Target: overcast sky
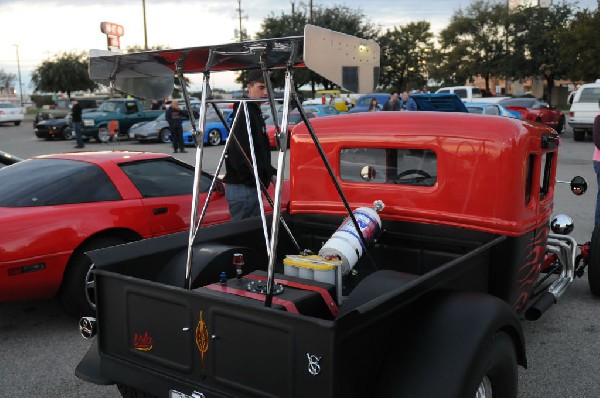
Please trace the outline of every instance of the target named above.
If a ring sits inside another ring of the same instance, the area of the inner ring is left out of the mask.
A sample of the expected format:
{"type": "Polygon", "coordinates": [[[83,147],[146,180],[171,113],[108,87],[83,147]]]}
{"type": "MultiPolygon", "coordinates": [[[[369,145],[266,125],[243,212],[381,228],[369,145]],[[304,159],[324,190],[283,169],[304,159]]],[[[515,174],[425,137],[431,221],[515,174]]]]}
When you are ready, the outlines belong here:
{"type": "MultiPolygon", "coordinates": [[[[17,49],[14,45],[18,46],[24,93],[31,92],[30,74],[43,60],[65,51],[86,51],[92,48],[106,49],[106,36],[100,32],[100,22],[107,21],[122,25],[125,33],[121,40],[121,48],[133,45],[143,46],[144,38],[142,0],[127,1],[105,0],[0,0],[0,69],[17,74],[17,49]]],[[[164,45],[174,48],[226,43],[234,40],[234,31],[238,26],[238,0],[145,0],[148,45],[164,45]]],[[[424,20],[431,23],[433,32],[437,32],[445,27],[456,10],[467,7],[472,0],[313,0],[314,5],[330,6],[336,4],[344,5],[361,11],[370,21],[384,28],[402,25],[412,21],[424,20]]],[[[258,30],[263,19],[271,14],[289,13],[291,9],[291,0],[241,0],[244,27],[251,36],[258,30]]],[[[229,88],[232,84],[232,74],[213,74],[215,87],[229,88]]],[[[578,0],[579,8],[596,9],[597,0],[578,0]]],[[[296,7],[302,2],[297,0],[296,7]]]]}

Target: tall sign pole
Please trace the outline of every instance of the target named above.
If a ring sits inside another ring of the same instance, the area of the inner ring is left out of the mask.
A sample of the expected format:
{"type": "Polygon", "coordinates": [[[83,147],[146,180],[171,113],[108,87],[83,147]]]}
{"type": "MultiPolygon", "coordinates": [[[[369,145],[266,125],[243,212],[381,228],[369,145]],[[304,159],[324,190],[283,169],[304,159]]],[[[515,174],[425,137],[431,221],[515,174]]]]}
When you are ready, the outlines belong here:
{"type": "Polygon", "coordinates": [[[144,50],[148,50],[147,33],[146,15],[145,0],[142,0],[143,14],[144,32],[144,50]]]}
{"type": "Polygon", "coordinates": [[[19,90],[20,98],[20,106],[23,107],[23,92],[22,87],[21,72],[20,67],[19,50],[19,46],[15,44],[16,50],[17,63],[18,71],[19,90]]]}

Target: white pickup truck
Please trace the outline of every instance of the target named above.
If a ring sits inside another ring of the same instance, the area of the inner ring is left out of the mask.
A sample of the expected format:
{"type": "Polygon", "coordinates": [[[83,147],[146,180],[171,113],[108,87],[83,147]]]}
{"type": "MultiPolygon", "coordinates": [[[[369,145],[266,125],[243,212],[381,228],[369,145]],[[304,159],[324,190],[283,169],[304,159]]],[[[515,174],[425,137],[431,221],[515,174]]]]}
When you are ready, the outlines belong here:
{"type": "Polygon", "coordinates": [[[582,84],[575,93],[573,98],[573,102],[570,108],[569,115],[569,124],[573,129],[575,141],[584,141],[586,132],[591,135],[594,118],[600,111],[600,78],[594,83],[582,84]]]}
{"type": "Polygon", "coordinates": [[[462,101],[466,103],[496,103],[507,97],[494,96],[492,97],[482,97],[482,91],[479,87],[473,86],[455,86],[453,87],[444,87],[437,90],[436,93],[452,93],[457,94],[462,101]]]}

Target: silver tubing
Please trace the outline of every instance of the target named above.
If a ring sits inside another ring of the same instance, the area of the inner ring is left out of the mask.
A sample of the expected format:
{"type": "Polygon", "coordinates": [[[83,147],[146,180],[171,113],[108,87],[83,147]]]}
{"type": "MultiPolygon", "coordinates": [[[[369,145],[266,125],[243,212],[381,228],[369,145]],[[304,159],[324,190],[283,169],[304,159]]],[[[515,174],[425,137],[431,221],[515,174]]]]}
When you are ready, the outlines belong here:
{"type": "Polygon", "coordinates": [[[285,82],[283,108],[283,113],[281,130],[278,134],[279,145],[278,162],[275,190],[275,195],[273,209],[273,214],[270,245],[270,254],[269,259],[265,303],[266,308],[271,306],[274,283],[274,271],[276,256],[276,250],[278,238],[279,220],[281,212],[281,196],[283,184],[285,160],[287,151],[288,119],[291,92],[293,85],[292,73],[289,69],[286,71],[285,82]]]}
{"type": "MultiPolygon", "coordinates": [[[[204,74],[202,88],[202,98],[200,110],[200,119],[202,136],[197,145],[195,160],[195,171],[192,198],[192,204],[190,220],[190,227],[188,241],[185,280],[185,286],[189,289],[193,288],[192,287],[191,273],[193,260],[193,243],[195,239],[196,231],[196,222],[198,214],[198,206],[202,168],[203,147],[204,139],[204,131],[206,104],[209,88],[209,83],[210,73],[206,72],[204,74]]],[[[209,201],[207,196],[205,204],[209,201]]],[[[184,91],[184,96],[188,93],[184,91]]]]}
{"type": "Polygon", "coordinates": [[[256,190],[259,203],[260,213],[261,218],[263,227],[263,232],[265,240],[267,255],[270,256],[268,230],[267,232],[266,221],[262,197],[262,193],[260,187],[260,179],[258,173],[257,164],[252,134],[252,130],[250,122],[247,103],[244,101],[242,104],[244,110],[247,129],[249,140],[250,152],[252,160],[252,168],[254,173],[256,190]]]}
{"type": "Polygon", "coordinates": [[[561,265],[561,272],[558,278],[548,287],[548,291],[558,299],[566,290],[574,278],[574,272],[577,247],[577,243],[575,239],[569,236],[554,234],[549,234],[547,245],[548,245],[547,250],[557,255],[558,258],[561,265]]]}

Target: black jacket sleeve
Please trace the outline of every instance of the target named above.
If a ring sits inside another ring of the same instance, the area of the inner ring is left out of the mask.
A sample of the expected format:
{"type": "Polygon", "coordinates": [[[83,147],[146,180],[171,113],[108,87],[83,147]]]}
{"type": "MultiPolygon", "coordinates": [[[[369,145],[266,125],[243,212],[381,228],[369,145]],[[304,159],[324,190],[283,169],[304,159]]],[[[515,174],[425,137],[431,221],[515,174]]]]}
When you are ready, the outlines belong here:
{"type": "Polygon", "coordinates": [[[593,138],[594,144],[600,151],[600,114],[595,117],[593,127],[593,138]]]}

